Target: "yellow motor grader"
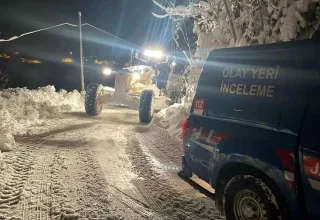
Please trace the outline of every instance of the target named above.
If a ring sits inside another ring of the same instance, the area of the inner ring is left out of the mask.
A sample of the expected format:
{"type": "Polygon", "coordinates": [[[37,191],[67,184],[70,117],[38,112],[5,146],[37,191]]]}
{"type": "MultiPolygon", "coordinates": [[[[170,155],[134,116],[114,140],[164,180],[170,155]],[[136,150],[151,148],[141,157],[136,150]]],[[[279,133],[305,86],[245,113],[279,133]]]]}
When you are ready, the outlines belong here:
{"type": "Polygon", "coordinates": [[[111,104],[127,105],[130,108],[139,110],[139,118],[141,123],[149,123],[152,119],[154,112],[160,110],[169,106],[170,98],[164,96],[160,96],[160,91],[156,85],[152,83],[152,79],[158,74],[158,71],[149,66],[143,65],[138,65],[124,68],[116,72],[112,72],[111,69],[104,69],[103,73],[107,75],[116,74],[116,76],[114,88],[106,87],[98,83],[91,83],[87,86],[85,98],[85,109],[87,114],[91,116],[96,116],[100,114],[104,106],[111,104]]]}

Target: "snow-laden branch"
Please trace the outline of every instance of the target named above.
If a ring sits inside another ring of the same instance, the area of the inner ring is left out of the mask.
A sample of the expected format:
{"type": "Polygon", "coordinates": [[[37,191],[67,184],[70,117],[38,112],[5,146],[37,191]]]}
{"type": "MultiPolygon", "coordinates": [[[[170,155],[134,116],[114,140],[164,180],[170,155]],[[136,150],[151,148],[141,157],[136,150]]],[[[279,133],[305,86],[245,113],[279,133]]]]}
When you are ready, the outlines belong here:
{"type": "Polygon", "coordinates": [[[166,14],[162,15],[157,15],[159,14],[152,13],[155,17],[160,18],[164,18],[170,16],[170,17],[175,16],[189,17],[193,17],[201,14],[200,10],[193,4],[188,5],[190,6],[178,6],[166,7],[162,5],[155,0],[152,0],[154,3],[155,4],[163,10],[164,10],[166,14]]]}
{"type": "Polygon", "coordinates": [[[43,31],[54,28],[66,25],[74,27],[79,27],[79,25],[76,25],[68,23],[64,23],[57,25],[41,29],[26,33],[22,34],[19,36],[14,36],[8,39],[0,39],[0,42],[6,42],[15,40],[24,36],[32,34],[43,31]]]}
{"type": "Polygon", "coordinates": [[[151,12],[153,16],[154,16],[161,19],[164,18],[169,17],[167,16],[171,16],[168,14],[160,15],[156,14],[153,12],[151,12]]]}
{"type": "Polygon", "coordinates": [[[178,48],[182,51],[185,56],[187,60],[190,65],[192,64],[191,59],[191,57],[189,58],[185,51],[179,46],[179,44],[175,38],[172,40],[174,40],[178,48]]]}
{"type": "Polygon", "coordinates": [[[233,37],[233,39],[236,45],[238,39],[237,37],[237,33],[236,28],[234,24],[234,18],[232,14],[231,13],[231,9],[229,1],[227,3],[227,0],[224,0],[225,9],[228,15],[230,21],[229,22],[230,27],[233,37]]]}

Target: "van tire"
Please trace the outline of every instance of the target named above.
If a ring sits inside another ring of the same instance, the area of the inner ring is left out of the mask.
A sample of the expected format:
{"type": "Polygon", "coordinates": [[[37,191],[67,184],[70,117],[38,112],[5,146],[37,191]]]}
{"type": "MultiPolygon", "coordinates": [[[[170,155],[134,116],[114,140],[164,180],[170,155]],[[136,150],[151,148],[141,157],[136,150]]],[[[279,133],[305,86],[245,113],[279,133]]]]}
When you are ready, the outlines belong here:
{"type": "Polygon", "coordinates": [[[87,87],[85,97],[85,110],[88,115],[92,116],[96,116],[100,114],[103,108],[101,97],[103,91],[103,87],[101,84],[95,83],[90,83],[87,87]]]}
{"type": "Polygon", "coordinates": [[[275,196],[275,194],[267,185],[264,181],[260,179],[250,175],[237,175],[231,179],[225,188],[224,193],[223,203],[226,219],[231,220],[238,220],[243,218],[240,216],[251,215],[263,215],[268,220],[280,219],[284,219],[281,213],[281,208],[275,196]],[[246,212],[242,211],[245,209],[249,211],[246,212]]]}
{"type": "Polygon", "coordinates": [[[141,95],[140,99],[139,110],[139,119],[141,123],[147,123],[151,122],[153,116],[154,110],[154,91],[152,90],[144,90],[141,95]]]}

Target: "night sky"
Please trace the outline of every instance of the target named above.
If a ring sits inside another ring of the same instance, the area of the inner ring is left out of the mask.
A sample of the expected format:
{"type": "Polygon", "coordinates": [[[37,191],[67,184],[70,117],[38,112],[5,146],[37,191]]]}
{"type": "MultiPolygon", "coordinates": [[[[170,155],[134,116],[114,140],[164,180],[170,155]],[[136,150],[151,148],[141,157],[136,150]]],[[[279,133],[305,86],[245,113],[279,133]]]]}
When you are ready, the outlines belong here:
{"type": "MultiPolygon", "coordinates": [[[[151,12],[161,13],[159,8],[150,0],[32,0],[28,1],[24,0],[1,0],[0,7],[0,38],[7,38],[30,31],[66,22],[74,24],[78,24],[78,11],[82,11],[82,19],[83,23],[89,23],[99,28],[111,33],[135,44],[143,48],[150,45],[160,46],[164,48],[170,48],[172,33],[172,22],[168,19],[158,19],[153,16],[151,12]]],[[[22,38],[11,43],[0,43],[0,48],[6,48],[12,50],[19,50],[32,56],[49,57],[54,60],[54,56],[71,52],[78,52],[78,29],[71,27],[64,27],[54,29],[22,38]]],[[[88,56],[91,55],[102,56],[111,59],[128,56],[128,52],[133,46],[123,42],[114,39],[100,32],[88,27],[83,27],[84,41],[84,54],[88,56]],[[125,48],[127,51],[120,51],[125,48]]]]}
{"type": "MultiPolygon", "coordinates": [[[[168,54],[172,41],[172,19],[159,19],[153,16],[150,12],[163,13],[151,0],[0,0],[0,39],[5,39],[35,30],[63,23],[78,24],[78,12],[82,11],[82,23],[88,23],[113,34],[136,45],[134,46],[111,37],[87,26],[83,27],[84,57],[95,56],[99,59],[113,60],[122,65],[129,61],[131,48],[144,50],[142,49],[152,46],[161,47],[168,54]]],[[[0,58],[0,68],[11,74],[10,87],[27,87],[32,89],[50,84],[55,85],[57,89],[79,89],[80,82],[79,55],[79,28],[65,26],[26,36],[10,42],[0,42],[0,53],[5,52],[11,54],[19,51],[20,55],[7,60],[0,58]],[[42,64],[37,65],[21,64],[20,57],[41,60],[42,64]],[[70,51],[75,62],[71,64],[65,64],[61,62],[62,58],[70,55],[70,51]]],[[[85,76],[86,84],[92,81],[101,80],[101,70],[97,65],[93,68],[85,61],[85,76]]],[[[104,85],[113,86],[113,79],[107,79],[104,85]]],[[[159,2],[166,2],[166,0],[159,0],[159,2]]]]}

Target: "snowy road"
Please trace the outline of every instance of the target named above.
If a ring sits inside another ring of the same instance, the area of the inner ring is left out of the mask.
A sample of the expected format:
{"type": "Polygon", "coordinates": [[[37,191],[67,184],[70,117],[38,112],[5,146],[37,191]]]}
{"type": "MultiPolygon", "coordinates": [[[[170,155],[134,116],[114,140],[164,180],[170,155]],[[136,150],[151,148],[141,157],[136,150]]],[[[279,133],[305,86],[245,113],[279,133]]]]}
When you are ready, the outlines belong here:
{"type": "Polygon", "coordinates": [[[166,132],[157,128],[139,125],[137,112],[124,108],[111,108],[105,111],[98,117],[88,117],[83,113],[75,113],[64,115],[66,120],[62,120],[59,129],[52,130],[45,133],[23,137],[16,137],[17,146],[14,151],[2,154],[7,164],[5,170],[1,171],[0,192],[0,219],[23,219],[27,220],[54,219],[185,219],[222,219],[215,210],[213,200],[201,193],[190,184],[180,179],[177,174],[180,167],[181,145],[177,140],[170,138],[166,132]]]}

